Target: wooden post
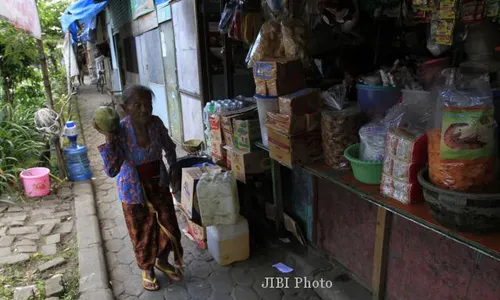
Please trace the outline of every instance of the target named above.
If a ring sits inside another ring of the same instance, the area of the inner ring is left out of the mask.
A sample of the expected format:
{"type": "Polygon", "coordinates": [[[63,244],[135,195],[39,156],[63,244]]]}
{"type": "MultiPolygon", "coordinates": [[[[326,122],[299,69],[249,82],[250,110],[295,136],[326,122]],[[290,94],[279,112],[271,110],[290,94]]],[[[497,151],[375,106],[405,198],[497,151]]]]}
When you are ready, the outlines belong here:
{"type": "Polygon", "coordinates": [[[386,285],[386,278],[388,246],[390,235],[390,230],[392,222],[392,213],[387,211],[384,207],[378,207],[376,230],[376,234],[374,254],[374,261],[372,279],[372,300],[381,300],[385,299],[386,285]]]}
{"type": "Polygon", "coordinates": [[[276,160],[271,160],[272,173],[273,181],[273,194],[275,209],[275,216],[276,228],[279,235],[281,235],[284,231],[284,208],[282,192],[281,170],[281,166],[276,160]]]}
{"type": "MultiPolygon", "coordinates": [[[[37,42],[38,53],[39,51],[41,65],[44,84],[47,101],[47,105],[50,109],[54,109],[54,106],[52,92],[49,75],[46,58],[44,50],[43,41],[37,39],[36,44],[37,42]]],[[[64,162],[62,153],[61,148],[59,136],[58,136],[51,139],[54,144],[58,165],[59,172],[60,176],[64,178],[66,174],[65,171],[64,162]]]]}

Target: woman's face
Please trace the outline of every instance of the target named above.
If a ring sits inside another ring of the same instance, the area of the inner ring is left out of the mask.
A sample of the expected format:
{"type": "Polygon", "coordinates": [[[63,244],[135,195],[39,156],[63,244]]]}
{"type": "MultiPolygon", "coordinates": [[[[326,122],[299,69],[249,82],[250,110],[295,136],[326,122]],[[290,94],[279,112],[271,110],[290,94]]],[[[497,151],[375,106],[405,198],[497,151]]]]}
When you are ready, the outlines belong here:
{"type": "Polygon", "coordinates": [[[141,124],[145,124],[149,122],[151,118],[153,109],[152,106],[152,101],[150,97],[146,95],[137,95],[130,99],[124,108],[125,112],[129,115],[134,122],[141,124]]]}

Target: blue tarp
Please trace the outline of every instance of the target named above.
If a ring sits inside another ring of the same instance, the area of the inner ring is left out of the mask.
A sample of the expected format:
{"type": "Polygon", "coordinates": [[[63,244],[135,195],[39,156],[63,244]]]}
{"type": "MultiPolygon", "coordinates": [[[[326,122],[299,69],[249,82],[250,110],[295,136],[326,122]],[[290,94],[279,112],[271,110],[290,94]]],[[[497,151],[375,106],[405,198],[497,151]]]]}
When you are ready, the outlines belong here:
{"type": "Polygon", "coordinates": [[[63,15],[60,19],[63,31],[66,32],[69,30],[72,36],[72,42],[77,44],[78,40],[78,23],[84,24],[84,31],[82,35],[84,38],[88,36],[88,32],[93,29],[95,29],[96,21],[96,16],[104,9],[108,2],[107,0],[99,3],[94,3],[94,0],[79,0],[79,1],[69,6],[65,11],[63,15]]]}

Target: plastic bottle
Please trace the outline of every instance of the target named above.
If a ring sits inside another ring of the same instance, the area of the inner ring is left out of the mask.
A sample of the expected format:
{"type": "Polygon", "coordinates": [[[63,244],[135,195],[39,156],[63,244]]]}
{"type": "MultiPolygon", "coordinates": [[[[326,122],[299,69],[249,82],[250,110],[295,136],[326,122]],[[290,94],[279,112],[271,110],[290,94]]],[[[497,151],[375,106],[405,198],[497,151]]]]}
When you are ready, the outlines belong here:
{"type": "Polygon", "coordinates": [[[68,121],[65,126],[64,136],[66,136],[70,142],[70,146],[64,149],[65,162],[67,167],[68,175],[70,181],[79,181],[88,180],[92,178],[92,173],[90,167],[90,163],[88,157],[88,151],[86,146],[80,145],[77,144],[78,134],[78,129],[76,125],[73,121],[68,121]]]}

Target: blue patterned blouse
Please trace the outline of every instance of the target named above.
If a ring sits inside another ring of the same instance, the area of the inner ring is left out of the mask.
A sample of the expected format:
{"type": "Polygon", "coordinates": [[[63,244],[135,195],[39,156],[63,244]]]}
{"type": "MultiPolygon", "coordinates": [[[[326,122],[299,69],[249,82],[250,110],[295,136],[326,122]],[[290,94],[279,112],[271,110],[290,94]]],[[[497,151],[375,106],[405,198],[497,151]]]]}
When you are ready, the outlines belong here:
{"type": "MultiPolygon", "coordinates": [[[[102,157],[105,171],[108,176],[112,177],[116,177],[119,199],[124,203],[129,204],[140,204],[145,202],[142,188],[140,182],[138,173],[135,167],[139,165],[157,160],[163,161],[162,156],[163,150],[170,166],[176,162],[176,145],[169,136],[168,131],[159,117],[154,116],[149,130],[151,143],[147,148],[143,148],[138,143],[129,115],[121,121],[119,133],[113,141],[102,145],[98,147],[102,157]]],[[[161,165],[160,186],[168,186],[169,182],[169,175],[163,162],[161,165]]]]}

